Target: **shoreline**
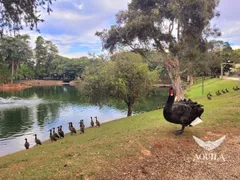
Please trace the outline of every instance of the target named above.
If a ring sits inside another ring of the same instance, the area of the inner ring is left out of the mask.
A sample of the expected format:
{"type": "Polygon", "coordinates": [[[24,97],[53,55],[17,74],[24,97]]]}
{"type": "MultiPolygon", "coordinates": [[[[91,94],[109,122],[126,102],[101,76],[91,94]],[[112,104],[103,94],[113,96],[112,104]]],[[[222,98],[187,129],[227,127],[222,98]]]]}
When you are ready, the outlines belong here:
{"type": "Polygon", "coordinates": [[[68,85],[74,86],[76,85],[75,81],[70,81],[69,83],[65,83],[61,80],[23,80],[22,83],[27,85],[34,86],[61,86],[65,84],[70,84],[68,85]]]}
{"type": "Polygon", "coordinates": [[[75,81],[71,81],[68,83],[64,83],[63,81],[59,80],[24,80],[20,82],[22,83],[6,84],[0,84],[0,92],[8,92],[21,91],[25,89],[30,88],[34,86],[61,86],[65,84],[69,84],[71,86],[75,86],[76,84],[76,82],[75,81]]]}
{"type": "Polygon", "coordinates": [[[29,88],[33,87],[27,84],[20,83],[18,84],[0,84],[0,92],[8,92],[19,91],[29,88]]]}

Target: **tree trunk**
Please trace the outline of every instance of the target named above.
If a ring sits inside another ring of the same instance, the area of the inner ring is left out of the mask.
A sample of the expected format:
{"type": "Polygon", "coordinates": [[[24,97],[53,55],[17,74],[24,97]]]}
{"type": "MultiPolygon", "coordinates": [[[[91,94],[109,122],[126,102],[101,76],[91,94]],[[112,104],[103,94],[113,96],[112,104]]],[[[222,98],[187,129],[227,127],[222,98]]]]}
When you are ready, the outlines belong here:
{"type": "Polygon", "coordinates": [[[193,75],[189,75],[189,84],[191,87],[194,83],[194,80],[193,75]]]}
{"type": "Polygon", "coordinates": [[[133,104],[131,103],[126,104],[128,105],[128,112],[127,116],[131,116],[132,114],[132,110],[133,104]]]}
{"type": "Polygon", "coordinates": [[[13,80],[14,72],[14,60],[12,60],[12,69],[11,80],[11,84],[13,84],[13,80]]]}
{"type": "Polygon", "coordinates": [[[179,66],[179,61],[177,57],[172,57],[168,55],[165,56],[164,61],[168,74],[173,86],[174,86],[176,92],[175,95],[175,101],[178,101],[184,98],[184,93],[183,89],[181,85],[181,80],[179,66]]]}

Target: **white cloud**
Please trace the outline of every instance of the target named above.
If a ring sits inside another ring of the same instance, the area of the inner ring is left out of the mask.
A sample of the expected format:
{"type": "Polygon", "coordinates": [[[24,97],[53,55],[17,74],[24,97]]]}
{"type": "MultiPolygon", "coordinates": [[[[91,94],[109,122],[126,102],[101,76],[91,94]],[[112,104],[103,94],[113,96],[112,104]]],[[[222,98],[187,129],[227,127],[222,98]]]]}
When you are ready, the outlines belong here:
{"type": "Polygon", "coordinates": [[[75,53],[60,53],[60,55],[71,58],[78,58],[84,56],[88,56],[89,55],[88,52],[77,52],[75,53]]]}
{"type": "Polygon", "coordinates": [[[240,45],[231,45],[231,46],[233,50],[238,49],[240,49],[240,45]]]}
{"type": "Polygon", "coordinates": [[[119,10],[127,9],[128,2],[129,3],[131,2],[131,0],[113,0],[115,1],[111,0],[102,0],[100,1],[98,0],[93,1],[98,4],[99,7],[103,7],[105,10],[117,12],[119,10]]]}
{"type": "Polygon", "coordinates": [[[80,10],[84,9],[83,8],[83,3],[80,3],[78,6],[78,4],[73,2],[74,5],[80,10]]]}

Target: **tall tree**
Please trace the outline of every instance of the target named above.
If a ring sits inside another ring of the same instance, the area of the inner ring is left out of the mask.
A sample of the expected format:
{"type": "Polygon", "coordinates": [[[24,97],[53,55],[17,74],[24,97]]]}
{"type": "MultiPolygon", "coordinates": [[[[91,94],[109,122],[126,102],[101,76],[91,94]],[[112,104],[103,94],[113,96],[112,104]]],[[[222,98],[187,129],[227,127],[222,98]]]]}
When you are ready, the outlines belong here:
{"type": "Polygon", "coordinates": [[[56,58],[58,51],[58,50],[55,44],[54,44],[50,41],[46,41],[43,37],[39,36],[38,36],[35,43],[36,45],[34,51],[35,51],[36,67],[36,75],[41,78],[46,77],[51,75],[52,67],[52,63],[55,58],[56,58]]]}
{"type": "Polygon", "coordinates": [[[219,34],[218,28],[211,30],[210,25],[210,20],[215,16],[219,16],[219,12],[215,13],[215,8],[218,4],[218,1],[214,0],[150,0],[146,1],[140,0],[133,0],[128,6],[128,10],[119,12],[116,17],[117,19],[117,25],[112,26],[110,30],[104,30],[101,32],[97,32],[96,35],[100,37],[103,43],[103,48],[112,51],[121,45],[127,46],[143,54],[150,49],[154,49],[161,53],[164,58],[164,63],[165,65],[172,83],[176,89],[176,95],[177,99],[181,99],[184,95],[181,85],[179,58],[189,46],[190,48],[193,43],[200,47],[205,44],[204,43],[206,36],[211,35],[219,34]]]}
{"type": "Polygon", "coordinates": [[[99,102],[100,103],[105,102],[109,99],[114,98],[112,99],[122,100],[127,104],[128,110],[127,116],[131,116],[133,109],[133,104],[139,100],[143,97],[149,92],[152,87],[152,83],[156,80],[157,74],[155,71],[150,72],[146,63],[143,63],[143,58],[139,55],[134,53],[124,52],[125,53],[116,54],[112,57],[110,61],[104,62],[98,67],[94,66],[94,73],[90,70],[86,77],[86,85],[84,90],[86,95],[95,102],[99,102]]]}
{"type": "Polygon", "coordinates": [[[30,46],[29,45],[29,38],[31,38],[27,35],[18,35],[14,37],[3,37],[0,41],[0,53],[1,55],[4,59],[11,69],[12,74],[11,75],[11,83],[13,83],[15,72],[19,68],[20,64],[21,64],[30,60],[31,60],[32,56],[32,50],[30,46]]]}
{"type": "Polygon", "coordinates": [[[0,1],[0,20],[1,18],[0,25],[0,34],[1,36],[5,33],[13,32],[14,33],[24,28],[22,24],[25,23],[25,25],[29,26],[31,30],[35,28],[38,30],[37,24],[38,26],[39,22],[43,22],[39,14],[39,7],[45,9],[49,13],[52,11],[50,7],[52,3],[55,0],[4,0],[0,1]]]}

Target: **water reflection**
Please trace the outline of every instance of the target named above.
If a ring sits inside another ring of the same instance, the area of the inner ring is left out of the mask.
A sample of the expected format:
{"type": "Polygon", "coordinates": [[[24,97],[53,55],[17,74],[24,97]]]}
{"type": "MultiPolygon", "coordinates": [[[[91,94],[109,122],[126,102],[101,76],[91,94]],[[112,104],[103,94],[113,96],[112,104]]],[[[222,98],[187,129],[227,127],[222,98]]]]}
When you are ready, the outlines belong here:
{"type": "MultiPolygon", "coordinates": [[[[27,138],[30,143],[31,147],[35,144],[33,134],[38,134],[38,138],[43,141],[49,138],[48,129],[62,125],[63,125],[63,129],[67,134],[68,130],[67,122],[72,121],[74,126],[78,129],[78,123],[80,119],[84,119],[86,127],[90,127],[90,116],[98,116],[98,118],[102,123],[119,118],[126,117],[127,111],[125,103],[121,102],[115,102],[113,101],[109,102],[108,106],[104,106],[100,107],[86,103],[83,97],[78,93],[74,87],[68,86],[57,86],[55,87],[35,87],[19,92],[0,92],[0,156],[24,149],[24,138],[27,138]]],[[[166,98],[167,89],[156,90],[158,91],[152,91],[148,97],[142,100],[142,102],[134,104],[134,114],[142,112],[154,110],[159,102],[164,102],[166,98]]]]}

